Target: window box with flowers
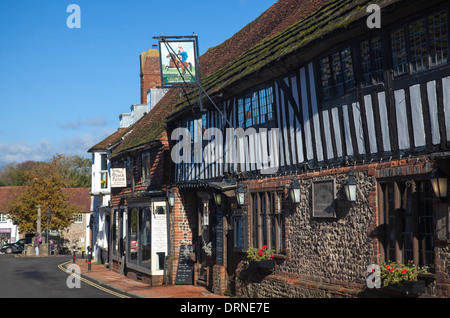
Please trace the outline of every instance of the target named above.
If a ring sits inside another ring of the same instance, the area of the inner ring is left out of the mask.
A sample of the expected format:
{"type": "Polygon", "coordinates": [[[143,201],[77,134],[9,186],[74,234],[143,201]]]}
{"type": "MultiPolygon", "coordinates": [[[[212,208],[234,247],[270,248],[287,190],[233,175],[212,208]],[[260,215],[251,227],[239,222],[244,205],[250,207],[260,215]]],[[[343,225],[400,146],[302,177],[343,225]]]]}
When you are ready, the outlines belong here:
{"type": "Polygon", "coordinates": [[[380,276],[383,288],[394,291],[401,292],[409,294],[421,294],[425,293],[425,281],[419,278],[419,276],[425,274],[429,274],[428,269],[426,268],[419,268],[411,261],[407,264],[402,264],[398,262],[392,262],[382,263],[380,266],[380,276]]]}
{"type": "Polygon", "coordinates": [[[274,269],[275,267],[275,262],[274,255],[275,251],[274,249],[270,250],[268,248],[265,244],[261,249],[259,249],[252,247],[248,249],[247,254],[247,258],[251,267],[257,268],[268,269],[274,269]]]}

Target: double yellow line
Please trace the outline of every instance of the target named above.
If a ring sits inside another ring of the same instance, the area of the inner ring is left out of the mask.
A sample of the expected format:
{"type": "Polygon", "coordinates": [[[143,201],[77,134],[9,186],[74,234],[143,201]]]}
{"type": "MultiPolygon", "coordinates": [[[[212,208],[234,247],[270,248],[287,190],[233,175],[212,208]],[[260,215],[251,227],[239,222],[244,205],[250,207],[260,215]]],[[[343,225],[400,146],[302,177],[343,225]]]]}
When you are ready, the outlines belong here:
{"type": "Polygon", "coordinates": [[[99,285],[93,282],[82,277],[75,272],[71,272],[67,270],[64,266],[73,261],[69,261],[58,265],[58,269],[59,268],[63,271],[88,284],[98,289],[103,291],[121,298],[132,298],[128,296],[114,291],[99,285]]]}

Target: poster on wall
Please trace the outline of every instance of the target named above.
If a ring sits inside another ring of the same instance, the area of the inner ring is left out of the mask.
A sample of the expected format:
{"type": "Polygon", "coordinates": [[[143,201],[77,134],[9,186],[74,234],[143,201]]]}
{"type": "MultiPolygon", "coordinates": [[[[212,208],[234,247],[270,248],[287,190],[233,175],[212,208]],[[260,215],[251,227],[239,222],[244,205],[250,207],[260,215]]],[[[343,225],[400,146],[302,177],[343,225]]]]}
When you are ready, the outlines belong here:
{"type": "Polygon", "coordinates": [[[164,270],[165,257],[168,253],[167,234],[167,209],[165,201],[158,201],[152,203],[151,235],[152,267],[151,267],[153,271],[164,270]]]}
{"type": "Polygon", "coordinates": [[[160,54],[161,78],[162,87],[168,87],[196,85],[197,73],[196,62],[196,49],[194,40],[165,40],[159,42],[160,54]]]}

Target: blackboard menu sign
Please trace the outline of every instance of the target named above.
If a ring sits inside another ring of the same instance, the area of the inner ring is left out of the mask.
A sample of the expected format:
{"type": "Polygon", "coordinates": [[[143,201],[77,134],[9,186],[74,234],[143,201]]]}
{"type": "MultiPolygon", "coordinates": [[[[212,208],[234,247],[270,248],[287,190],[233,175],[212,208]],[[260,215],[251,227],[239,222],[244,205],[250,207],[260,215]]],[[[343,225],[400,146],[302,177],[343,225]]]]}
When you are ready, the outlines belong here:
{"type": "Polygon", "coordinates": [[[190,259],[190,254],[195,252],[195,245],[181,245],[180,249],[178,266],[176,275],[175,284],[183,285],[184,284],[186,285],[193,284],[193,271],[195,262],[190,259]]]}
{"type": "Polygon", "coordinates": [[[217,212],[217,217],[216,238],[216,264],[219,265],[224,265],[224,256],[223,258],[224,250],[223,229],[223,209],[218,207],[217,212]]]}

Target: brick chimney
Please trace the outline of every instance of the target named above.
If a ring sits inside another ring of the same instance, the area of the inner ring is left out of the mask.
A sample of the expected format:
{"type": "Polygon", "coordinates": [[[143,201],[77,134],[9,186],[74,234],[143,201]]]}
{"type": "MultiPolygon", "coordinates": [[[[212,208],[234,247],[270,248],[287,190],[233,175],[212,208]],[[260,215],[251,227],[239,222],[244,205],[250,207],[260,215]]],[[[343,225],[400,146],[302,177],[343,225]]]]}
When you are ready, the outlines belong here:
{"type": "Polygon", "coordinates": [[[141,84],[141,104],[147,104],[147,93],[149,89],[155,88],[161,84],[161,83],[159,53],[158,49],[150,49],[140,54],[140,66],[141,74],[140,72],[141,84]]]}

